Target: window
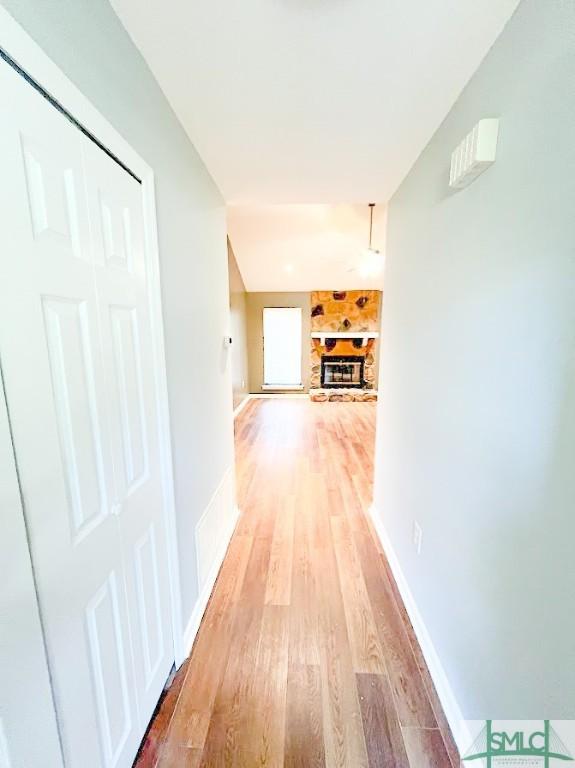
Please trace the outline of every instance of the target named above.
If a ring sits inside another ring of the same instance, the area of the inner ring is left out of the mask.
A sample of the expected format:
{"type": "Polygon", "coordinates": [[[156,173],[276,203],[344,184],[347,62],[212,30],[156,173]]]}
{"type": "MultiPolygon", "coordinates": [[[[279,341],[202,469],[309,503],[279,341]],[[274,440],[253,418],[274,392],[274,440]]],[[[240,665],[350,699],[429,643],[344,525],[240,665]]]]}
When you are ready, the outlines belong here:
{"type": "Polygon", "coordinates": [[[264,386],[281,388],[302,386],[301,368],[302,340],[302,308],[263,308],[264,363],[264,386]]]}

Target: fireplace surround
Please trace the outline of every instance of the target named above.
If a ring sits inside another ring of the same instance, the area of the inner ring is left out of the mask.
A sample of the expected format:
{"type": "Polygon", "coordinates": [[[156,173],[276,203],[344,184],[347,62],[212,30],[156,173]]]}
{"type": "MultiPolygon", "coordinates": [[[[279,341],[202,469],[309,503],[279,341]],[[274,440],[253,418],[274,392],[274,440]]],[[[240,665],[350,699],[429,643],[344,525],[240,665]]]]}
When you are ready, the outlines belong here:
{"type": "Polygon", "coordinates": [[[377,400],[377,354],[380,331],[379,315],[381,294],[378,290],[316,291],[311,293],[310,399],[315,402],[364,402],[377,400]]]}

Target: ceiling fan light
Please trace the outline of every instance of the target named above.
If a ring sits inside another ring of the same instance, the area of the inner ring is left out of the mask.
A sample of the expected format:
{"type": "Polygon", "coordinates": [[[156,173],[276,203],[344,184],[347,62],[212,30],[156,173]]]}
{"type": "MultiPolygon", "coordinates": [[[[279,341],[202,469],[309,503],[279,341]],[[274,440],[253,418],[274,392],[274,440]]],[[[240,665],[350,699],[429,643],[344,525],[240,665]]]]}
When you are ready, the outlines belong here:
{"type": "Polygon", "coordinates": [[[364,279],[376,277],[383,272],[384,264],[384,256],[376,249],[372,247],[373,218],[373,214],[375,203],[369,203],[369,210],[370,214],[369,223],[369,244],[367,249],[363,252],[358,265],[358,273],[364,279]]]}
{"type": "Polygon", "coordinates": [[[383,272],[384,264],[384,256],[378,249],[368,248],[363,252],[358,269],[360,276],[363,278],[377,277],[383,272]]]}

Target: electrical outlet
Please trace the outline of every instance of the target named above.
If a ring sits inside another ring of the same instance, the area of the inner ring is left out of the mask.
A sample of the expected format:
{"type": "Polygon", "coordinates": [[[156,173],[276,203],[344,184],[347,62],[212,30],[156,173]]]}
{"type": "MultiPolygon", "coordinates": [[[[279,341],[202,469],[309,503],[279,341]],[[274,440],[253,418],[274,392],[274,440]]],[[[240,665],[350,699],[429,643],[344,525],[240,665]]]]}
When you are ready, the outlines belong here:
{"type": "Polygon", "coordinates": [[[420,555],[421,551],[423,532],[421,527],[416,520],[413,523],[412,538],[413,544],[417,554],[420,555]]]}

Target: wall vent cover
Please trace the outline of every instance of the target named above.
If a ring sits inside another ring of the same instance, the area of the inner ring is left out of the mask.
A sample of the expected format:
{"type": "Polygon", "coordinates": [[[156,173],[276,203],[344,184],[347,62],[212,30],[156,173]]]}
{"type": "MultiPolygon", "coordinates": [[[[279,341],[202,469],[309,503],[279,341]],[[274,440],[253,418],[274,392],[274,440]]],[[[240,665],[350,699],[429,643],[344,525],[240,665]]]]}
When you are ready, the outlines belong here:
{"type": "Polygon", "coordinates": [[[462,188],[467,186],[472,182],[495,161],[499,122],[498,118],[490,118],[480,120],[452,153],[449,186],[453,188],[462,188]]]}

